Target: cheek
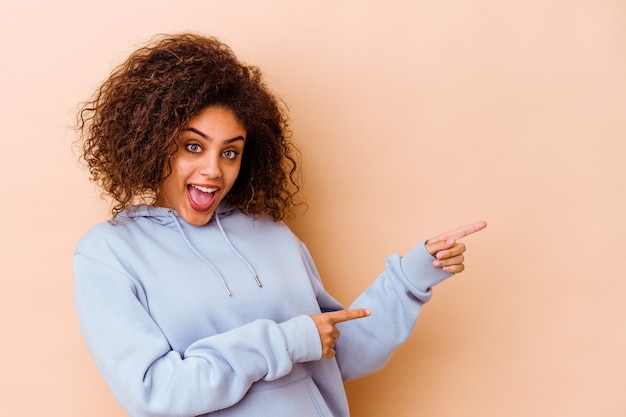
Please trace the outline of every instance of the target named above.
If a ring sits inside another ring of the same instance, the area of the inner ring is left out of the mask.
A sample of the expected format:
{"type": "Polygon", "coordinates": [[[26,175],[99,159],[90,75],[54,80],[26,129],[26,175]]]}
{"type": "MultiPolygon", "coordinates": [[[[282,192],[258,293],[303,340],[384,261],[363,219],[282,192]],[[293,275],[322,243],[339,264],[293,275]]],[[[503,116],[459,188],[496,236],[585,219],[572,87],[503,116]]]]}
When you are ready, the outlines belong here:
{"type": "Polygon", "coordinates": [[[183,160],[179,158],[175,159],[177,160],[172,160],[171,165],[170,173],[165,179],[163,183],[163,188],[168,190],[171,192],[176,191],[180,191],[181,188],[185,186],[186,179],[188,176],[189,168],[189,164],[183,160]]]}
{"type": "Polygon", "coordinates": [[[240,173],[241,168],[241,164],[240,162],[236,164],[233,164],[232,169],[230,172],[230,177],[231,177],[233,182],[237,179],[240,173]]]}
{"type": "Polygon", "coordinates": [[[172,176],[179,178],[183,178],[189,175],[194,169],[194,161],[187,158],[181,157],[177,157],[171,164],[172,176]]]}
{"type": "Polygon", "coordinates": [[[232,187],[236,181],[240,173],[241,168],[241,164],[237,163],[230,166],[228,171],[227,178],[227,184],[228,189],[232,188],[232,187]]]}

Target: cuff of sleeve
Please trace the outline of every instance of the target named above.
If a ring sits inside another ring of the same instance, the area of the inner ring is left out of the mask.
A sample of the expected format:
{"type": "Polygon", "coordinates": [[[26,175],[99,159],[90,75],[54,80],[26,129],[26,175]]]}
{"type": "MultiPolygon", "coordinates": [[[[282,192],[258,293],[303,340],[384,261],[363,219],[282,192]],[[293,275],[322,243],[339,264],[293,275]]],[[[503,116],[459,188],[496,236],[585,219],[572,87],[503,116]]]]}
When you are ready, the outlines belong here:
{"type": "Polygon", "coordinates": [[[315,324],[311,317],[306,315],[301,315],[279,324],[285,338],[289,355],[294,363],[306,362],[315,360],[319,360],[322,356],[322,351],[319,333],[315,324]]]}
{"type": "Polygon", "coordinates": [[[430,298],[430,288],[453,275],[452,273],[444,272],[443,269],[434,267],[431,263],[435,258],[425,249],[425,239],[416,245],[413,249],[400,259],[400,264],[403,276],[408,286],[420,295],[424,295],[430,298]]]}

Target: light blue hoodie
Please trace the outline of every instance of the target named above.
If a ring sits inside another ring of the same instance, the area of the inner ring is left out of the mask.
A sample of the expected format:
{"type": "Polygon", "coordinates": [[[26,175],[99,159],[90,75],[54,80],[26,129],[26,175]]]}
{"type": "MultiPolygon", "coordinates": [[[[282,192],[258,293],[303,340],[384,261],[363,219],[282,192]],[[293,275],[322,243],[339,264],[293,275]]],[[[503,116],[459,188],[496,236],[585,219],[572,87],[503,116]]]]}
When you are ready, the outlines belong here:
{"type": "Polygon", "coordinates": [[[421,307],[431,296],[431,287],[451,275],[431,266],[433,259],[421,242],[405,256],[391,255],[386,262],[386,270],[350,307],[369,307],[372,316],[339,324],[341,336],[336,343],[336,358],[323,360],[318,331],[310,315],[344,308],[324,290],[313,262],[305,246],[283,223],[264,218],[249,217],[236,210],[224,208],[205,226],[197,227],[185,223],[174,210],[156,207],[136,206],[117,216],[115,224],[108,222],[95,227],[78,243],[74,258],[76,308],[80,326],[89,349],[106,382],[129,415],[135,417],[233,416],[246,417],[345,417],[349,415],[343,382],[374,372],[384,366],[392,353],[410,334],[421,307]]]}

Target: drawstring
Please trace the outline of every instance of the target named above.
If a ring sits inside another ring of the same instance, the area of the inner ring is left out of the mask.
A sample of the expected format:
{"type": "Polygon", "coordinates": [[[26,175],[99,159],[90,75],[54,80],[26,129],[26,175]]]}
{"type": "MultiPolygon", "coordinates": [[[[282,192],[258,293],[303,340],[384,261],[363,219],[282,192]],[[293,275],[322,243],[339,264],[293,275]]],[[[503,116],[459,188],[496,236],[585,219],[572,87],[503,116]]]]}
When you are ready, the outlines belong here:
{"type": "Polygon", "coordinates": [[[232,296],[232,294],[228,287],[226,282],[224,278],[220,272],[205,258],[198,252],[188,239],[183,230],[177,218],[174,214],[173,210],[168,210],[167,213],[169,217],[173,218],[177,228],[178,228],[180,234],[187,245],[192,252],[202,261],[217,275],[221,282],[228,296],[232,296]]]}
{"type": "MultiPolygon", "coordinates": [[[[220,280],[228,296],[233,296],[223,276],[204,256],[199,253],[186,236],[178,219],[173,210],[168,210],[167,212],[168,216],[172,218],[179,232],[189,249],[204,263],[215,273],[220,280]]],[[[219,230],[232,252],[238,257],[251,273],[257,283],[258,287],[262,287],[262,284],[256,272],[252,266],[238,250],[234,246],[223,229],[217,211],[214,216],[214,217],[219,230]]]]}
{"type": "Polygon", "coordinates": [[[229,246],[233,252],[251,272],[258,286],[262,288],[262,284],[258,276],[258,275],[252,266],[238,250],[234,246],[228,237],[223,228],[219,219],[218,213],[215,211],[214,217],[217,225],[222,235],[229,246]]]}

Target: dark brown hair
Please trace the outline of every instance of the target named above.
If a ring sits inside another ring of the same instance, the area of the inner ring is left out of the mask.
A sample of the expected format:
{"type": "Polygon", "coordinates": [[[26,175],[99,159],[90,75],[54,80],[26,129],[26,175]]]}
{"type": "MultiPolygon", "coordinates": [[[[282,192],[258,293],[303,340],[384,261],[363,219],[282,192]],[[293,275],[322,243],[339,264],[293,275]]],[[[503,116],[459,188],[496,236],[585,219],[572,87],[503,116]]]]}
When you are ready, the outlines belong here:
{"type": "Polygon", "coordinates": [[[178,137],[191,118],[208,106],[217,105],[230,109],[246,129],[247,135],[240,173],[228,196],[228,202],[249,215],[266,214],[278,221],[291,213],[295,205],[294,196],[299,190],[297,160],[299,152],[288,139],[290,135],[285,107],[270,91],[264,82],[259,68],[241,63],[229,47],[215,38],[186,33],[174,35],[161,35],[131,54],[96,91],[90,100],[84,103],[79,111],[77,128],[80,133],[81,158],[87,163],[92,178],[114,201],[113,216],[139,201],[153,204],[158,197],[160,186],[169,173],[168,157],[176,151],[178,137]]]}

